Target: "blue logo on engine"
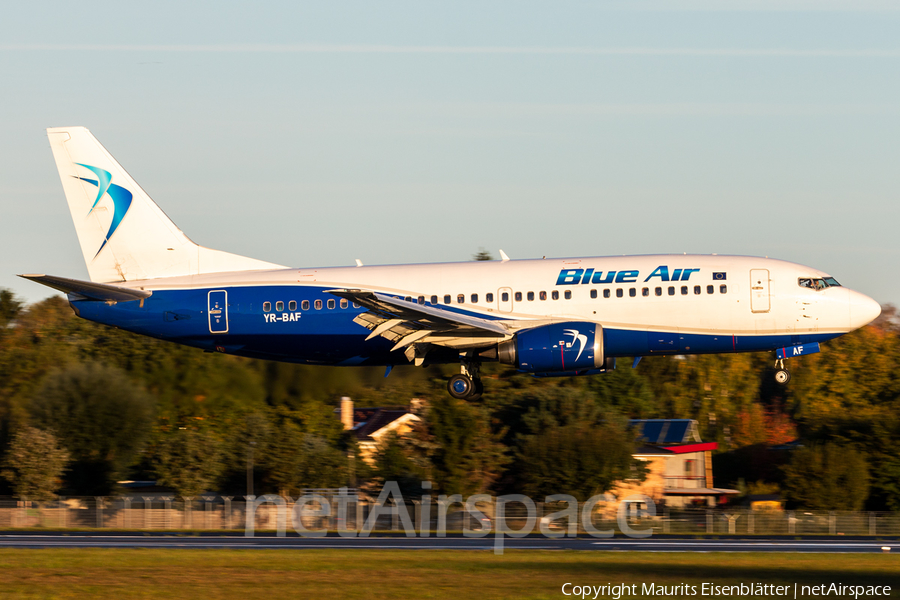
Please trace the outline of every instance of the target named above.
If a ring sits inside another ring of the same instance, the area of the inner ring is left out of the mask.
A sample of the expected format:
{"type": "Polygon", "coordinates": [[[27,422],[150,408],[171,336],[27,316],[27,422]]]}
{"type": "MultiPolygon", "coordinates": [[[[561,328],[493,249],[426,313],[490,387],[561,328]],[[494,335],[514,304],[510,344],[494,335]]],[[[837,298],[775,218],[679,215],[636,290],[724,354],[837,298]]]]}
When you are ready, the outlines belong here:
{"type": "Polygon", "coordinates": [[[76,176],[76,178],[98,187],[98,193],[88,214],[90,215],[104,196],[108,195],[113,202],[113,217],[108,231],[95,257],[100,253],[117,229],[131,206],[133,196],[131,192],[121,186],[111,183],[111,173],[102,169],[82,163],[75,163],[81,166],[87,168],[97,176],[97,180],[76,176]]]}

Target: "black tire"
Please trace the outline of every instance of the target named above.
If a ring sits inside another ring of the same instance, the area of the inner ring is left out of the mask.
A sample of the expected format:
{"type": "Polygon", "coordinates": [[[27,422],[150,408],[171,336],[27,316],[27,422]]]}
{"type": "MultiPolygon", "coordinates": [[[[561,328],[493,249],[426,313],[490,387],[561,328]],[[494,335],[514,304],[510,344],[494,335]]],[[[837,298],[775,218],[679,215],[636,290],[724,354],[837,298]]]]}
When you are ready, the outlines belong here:
{"type": "Polygon", "coordinates": [[[781,385],[786,385],[790,381],[791,377],[790,372],[785,369],[778,369],[775,374],[775,381],[781,385]]]}
{"type": "Polygon", "coordinates": [[[482,396],[484,392],[484,387],[482,382],[479,378],[473,381],[474,387],[472,394],[467,397],[466,400],[473,401],[479,400],[482,396]]]}
{"type": "Polygon", "coordinates": [[[475,387],[472,381],[467,375],[462,374],[458,374],[451,377],[448,382],[448,391],[451,396],[458,399],[465,399],[472,395],[475,390],[475,387]]]}

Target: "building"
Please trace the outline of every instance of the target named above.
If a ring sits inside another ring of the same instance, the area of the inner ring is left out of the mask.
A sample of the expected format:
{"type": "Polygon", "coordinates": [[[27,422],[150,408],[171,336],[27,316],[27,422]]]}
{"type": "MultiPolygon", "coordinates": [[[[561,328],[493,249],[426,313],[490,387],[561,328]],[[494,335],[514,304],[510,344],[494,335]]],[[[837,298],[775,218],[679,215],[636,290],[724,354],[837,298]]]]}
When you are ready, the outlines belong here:
{"type": "Polygon", "coordinates": [[[612,491],[619,499],[632,494],[643,494],[650,497],[657,503],[673,508],[710,507],[725,501],[728,496],[740,494],[738,490],[714,487],[712,464],[712,451],[717,449],[717,442],[701,442],[696,420],[688,419],[650,419],[629,421],[630,426],[637,430],[641,445],[633,456],[647,464],[648,472],[644,481],[622,481],[612,491]]]}
{"type": "Polygon", "coordinates": [[[360,450],[361,458],[370,464],[374,464],[375,456],[379,445],[391,432],[402,435],[410,431],[414,423],[420,420],[416,414],[423,406],[422,400],[412,399],[409,406],[377,407],[356,408],[349,397],[341,397],[341,407],[335,411],[340,413],[341,421],[345,430],[349,430],[356,437],[360,450]]]}

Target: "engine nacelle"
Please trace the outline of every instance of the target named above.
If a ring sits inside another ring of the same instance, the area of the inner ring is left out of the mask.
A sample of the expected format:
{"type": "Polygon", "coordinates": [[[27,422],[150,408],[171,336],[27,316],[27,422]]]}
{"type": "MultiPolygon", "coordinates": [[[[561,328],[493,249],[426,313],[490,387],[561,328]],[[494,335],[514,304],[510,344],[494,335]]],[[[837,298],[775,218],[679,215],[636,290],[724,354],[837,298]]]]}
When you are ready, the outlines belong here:
{"type": "Polygon", "coordinates": [[[513,365],[523,372],[539,373],[574,372],[605,368],[602,326],[596,323],[584,322],[565,322],[541,326],[518,332],[511,340],[501,343],[497,349],[497,358],[501,363],[513,365]]]}

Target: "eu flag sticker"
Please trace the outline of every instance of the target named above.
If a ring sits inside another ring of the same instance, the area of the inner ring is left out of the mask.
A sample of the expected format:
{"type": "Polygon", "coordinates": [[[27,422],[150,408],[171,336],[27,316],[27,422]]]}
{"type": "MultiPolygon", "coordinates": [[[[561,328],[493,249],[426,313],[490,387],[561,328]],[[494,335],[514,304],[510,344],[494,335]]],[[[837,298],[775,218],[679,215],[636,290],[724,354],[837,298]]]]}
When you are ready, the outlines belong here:
{"type": "Polygon", "coordinates": [[[717,280],[722,281],[726,280],[726,273],[724,272],[714,272],[713,275],[713,280],[717,280]]]}

